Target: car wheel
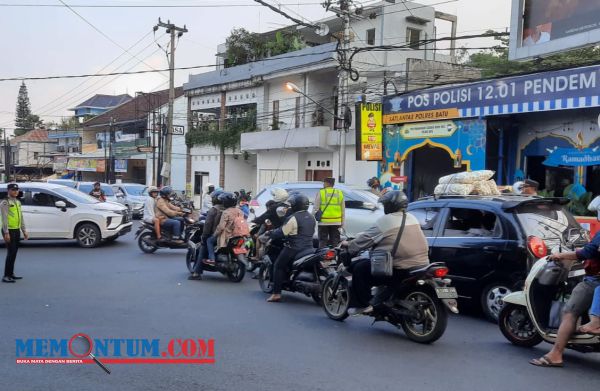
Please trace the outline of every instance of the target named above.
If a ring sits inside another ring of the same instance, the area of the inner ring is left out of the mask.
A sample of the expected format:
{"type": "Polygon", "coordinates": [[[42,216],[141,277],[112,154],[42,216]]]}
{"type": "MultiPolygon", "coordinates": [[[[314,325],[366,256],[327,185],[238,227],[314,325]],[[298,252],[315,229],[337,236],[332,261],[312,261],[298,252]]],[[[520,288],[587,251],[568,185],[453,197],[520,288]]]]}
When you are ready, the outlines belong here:
{"type": "Polygon", "coordinates": [[[510,288],[508,283],[501,282],[497,282],[488,285],[483,288],[480,299],[482,310],[485,316],[492,322],[497,323],[499,318],[500,313],[504,304],[503,298],[512,292],[512,289],[510,288]]]}
{"type": "Polygon", "coordinates": [[[86,248],[92,248],[98,246],[101,240],[101,235],[100,231],[96,225],[91,223],[86,223],[79,225],[75,233],[75,237],[78,242],[79,246],[86,248]]]}

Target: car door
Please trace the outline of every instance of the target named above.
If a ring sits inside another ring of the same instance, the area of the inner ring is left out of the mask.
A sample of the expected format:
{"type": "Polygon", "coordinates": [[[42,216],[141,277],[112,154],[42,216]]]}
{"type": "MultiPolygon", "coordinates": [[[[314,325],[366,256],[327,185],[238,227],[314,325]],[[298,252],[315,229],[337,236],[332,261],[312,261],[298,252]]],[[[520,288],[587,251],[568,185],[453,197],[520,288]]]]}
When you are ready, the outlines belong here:
{"type": "Polygon", "coordinates": [[[436,238],[437,234],[440,229],[440,220],[443,210],[443,206],[438,204],[434,205],[433,204],[419,203],[418,205],[410,206],[408,210],[419,222],[421,228],[428,242],[429,248],[429,254],[431,262],[435,262],[437,260],[432,258],[432,252],[436,242],[436,238]]]}
{"type": "Polygon", "coordinates": [[[449,269],[448,277],[452,279],[454,285],[457,289],[460,296],[471,297],[476,294],[482,281],[495,272],[500,259],[506,250],[506,241],[503,237],[504,231],[500,217],[491,209],[483,205],[457,205],[449,204],[444,210],[442,215],[438,234],[430,254],[431,260],[445,262],[449,269]]]}
{"type": "MultiPolygon", "coordinates": [[[[23,216],[27,230],[30,234],[32,238],[63,238],[72,236],[70,230],[70,221],[68,212],[56,207],[55,202],[62,199],[47,190],[34,188],[28,188],[23,190],[23,216]]],[[[67,204],[66,200],[62,200],[67,204]]]]}

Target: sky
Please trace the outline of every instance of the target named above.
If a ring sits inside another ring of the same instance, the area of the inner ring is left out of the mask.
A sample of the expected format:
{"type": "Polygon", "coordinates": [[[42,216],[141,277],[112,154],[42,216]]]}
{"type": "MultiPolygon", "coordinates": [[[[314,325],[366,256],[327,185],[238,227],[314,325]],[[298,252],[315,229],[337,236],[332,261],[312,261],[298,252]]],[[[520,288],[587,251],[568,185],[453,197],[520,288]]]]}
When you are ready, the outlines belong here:
{"type": "MultiPolygon", "coordinates": [[[[217,45],[224,42],[231,29],[242,27],[254,32],[264,32],[292,24],[288,20],[251,0],[8,0],[0,2],[0,30],[5,38],[0,45],[0,78],[61,75],[74,75],[168,68],[167,56],[157,43],[165,49],[168,39],[163,28],[153,34],[152,28],[160,18],[180,26],[186,25],[189,31],[180,38],[176,46],[176,67],[214,65],[217,45]],[[142,6],[146,7],[120,7],[104,8],[97,5],[142,6]],[[176,7],[172,5],[205,6],[192,8],[176,7]],[[88,7],[66,8],[63,2],[71,6],[83,5],[88,7]]],[[[39,115],[46,121],[60,121],[61,117],[73,115],[69,110],[95,94],[116,94],[154,91],[168,88],[168,72],[133,75],[88,78],[26,81],[33,113],[39,115]]],[[[510,0],[456,0],[434,6],[437,10],[458,15],[458,35],[482,33],[488,29],[507,29],[510,23],[510,0]]],[[[0,81],[0,128],[6,128],[10,133],[14,127],[14,114],[20,81],[0,81]]],[[[285,4],[283,10],[295,16],[299,15],[312,22],[334,14],[325,12],[320,0],[266,0],[271,4],[285,4]]],[[[176,87],[186,82],[189,75],[214,70],[209,67],[196,70],[176,71],[176,87]]],[[[420,4],[436,4],[444,0],[422,0],[420,4]]],[[[465,46],[483,46],[480,42],[466,42],[465,46]]],[[[439,33],[444,34],[444,26],[440,26],[439,33]]]]}

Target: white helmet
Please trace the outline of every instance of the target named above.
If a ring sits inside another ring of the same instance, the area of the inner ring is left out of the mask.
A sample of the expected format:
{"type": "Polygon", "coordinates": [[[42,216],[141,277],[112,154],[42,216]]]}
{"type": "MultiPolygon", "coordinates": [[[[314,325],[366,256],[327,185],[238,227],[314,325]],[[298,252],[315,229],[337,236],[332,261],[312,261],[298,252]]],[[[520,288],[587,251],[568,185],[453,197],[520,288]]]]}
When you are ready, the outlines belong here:
{"type": "Polygon", "coordinates": [[[149,194],[153,193],[154,192],[158,193],[159,191],[159,189],[157,187],[153,186],[149,186],[147,192],[149,194]]]}
{"type": "Polygon", "coordinates": [[[522,194],[523,187],[524,183],[523,181],[516,181],[512,186],[513,193],[518,195],[522,194]]]}
{"type": "Polygon", "coordinates": [[[284,202],[286,201],[288,197],[288,193],[285,189],[279,188],[275,188],[271,189],[271,194],[275,202],[284,202]]]}

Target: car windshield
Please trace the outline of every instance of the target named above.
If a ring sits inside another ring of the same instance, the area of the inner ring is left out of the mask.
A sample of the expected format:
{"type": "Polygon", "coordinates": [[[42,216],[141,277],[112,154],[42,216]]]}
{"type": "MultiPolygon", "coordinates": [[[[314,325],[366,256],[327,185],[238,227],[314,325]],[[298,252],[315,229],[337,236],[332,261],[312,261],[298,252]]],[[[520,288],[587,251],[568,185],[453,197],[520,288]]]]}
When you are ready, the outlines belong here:
{"type": "Polygon", "coordinates": [[[69,200],[77,203],[86,204],[95,204],[101,202],[95,198],[81,192],[81,191],[67,187],[58,187],[52,190],[59,195],[69,200]]]}
{"type": "Polygon", "coordinates": [[[528,203],[521,206],[516,209],[516,214],[527,236],[536,236],[547,242],[553,242],[553,244],[559,244],[561,238],[565,238],[569,230],[573,229],[580,230],[581,228],[570,212],[567,211],[563,206],[558,204],[538,203],[528,203]]]}
{"type": "Polygon", "coordinates": [[[125,185],[123,186],[126,191],[128,195],[137,196],[143,196],[147,194],[145,194],[146,186],[142,185],[125,185]]]}
{"type": "MultiPolygon", "coordinates": [[[[80,184],[78,190],[84,193],[89,194],[89,192],[91,192],[93,188],[93,184],[80,184]]],[[[107,185],[101,185],[101,188],[104,192],[105,196],[114,196],[114,192],[111,186],[107,185]]]]}

